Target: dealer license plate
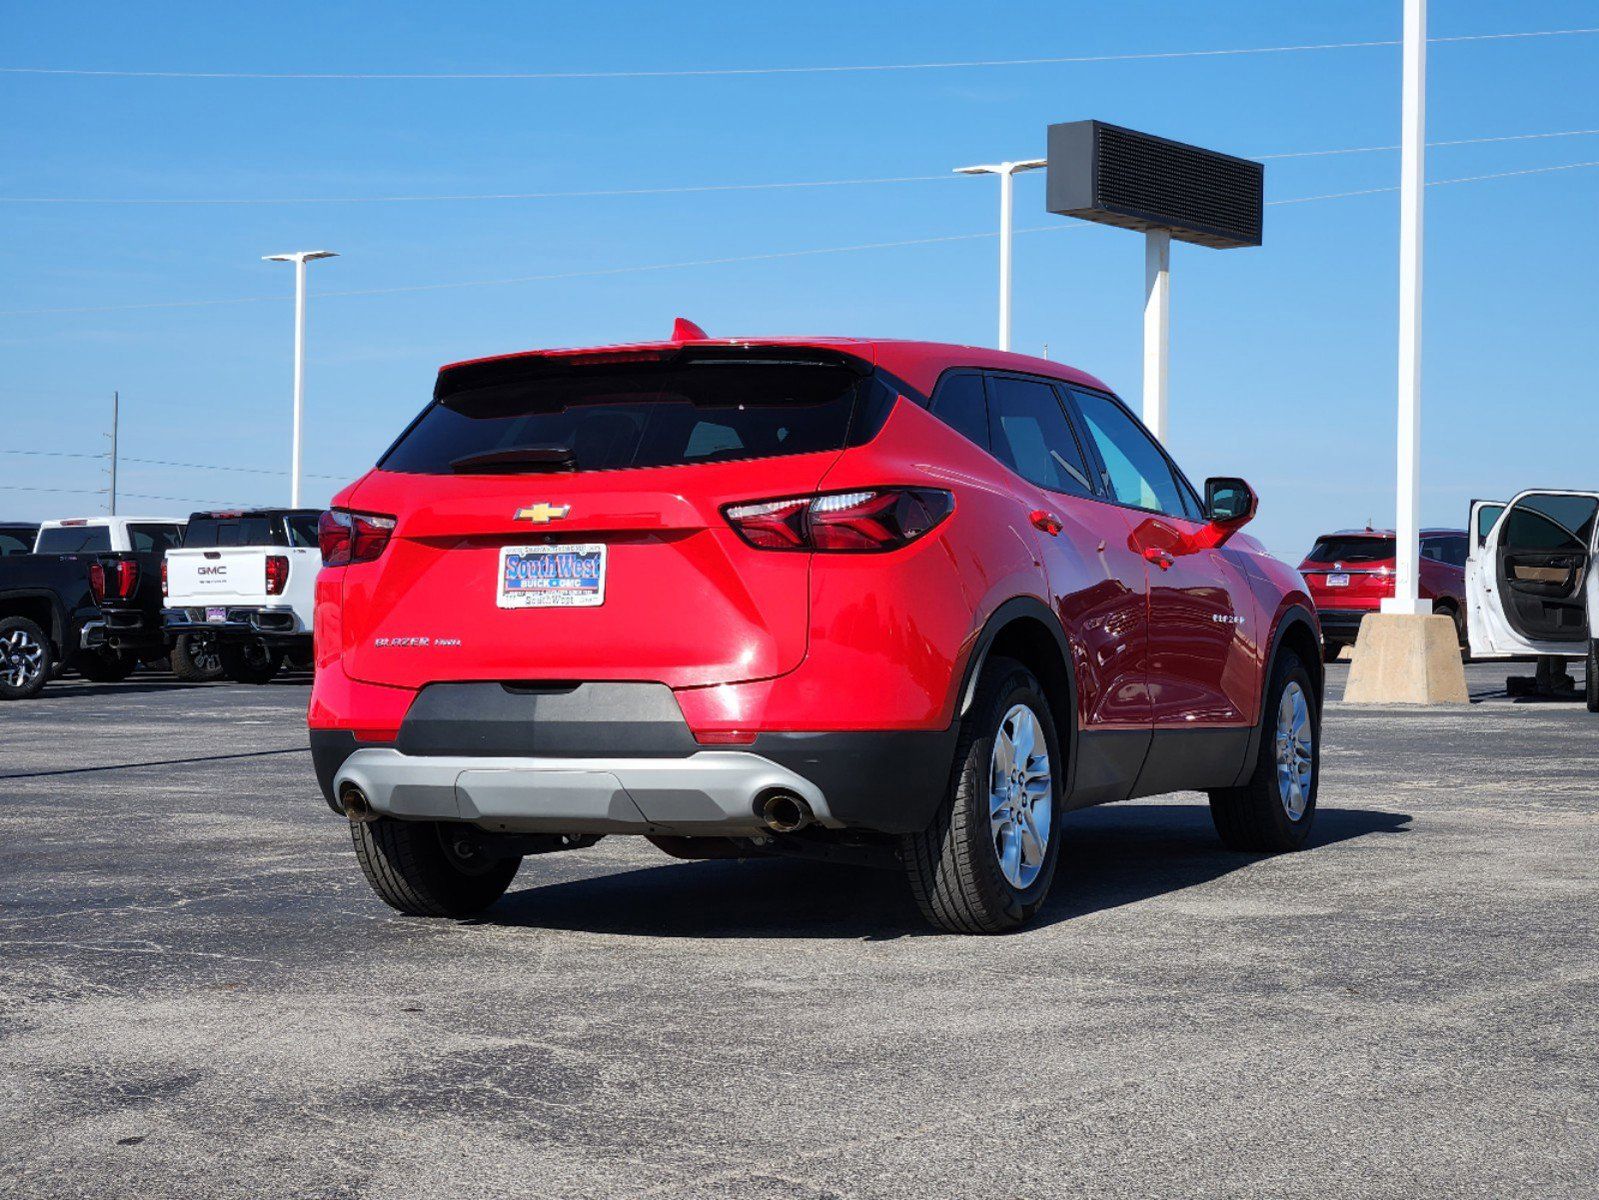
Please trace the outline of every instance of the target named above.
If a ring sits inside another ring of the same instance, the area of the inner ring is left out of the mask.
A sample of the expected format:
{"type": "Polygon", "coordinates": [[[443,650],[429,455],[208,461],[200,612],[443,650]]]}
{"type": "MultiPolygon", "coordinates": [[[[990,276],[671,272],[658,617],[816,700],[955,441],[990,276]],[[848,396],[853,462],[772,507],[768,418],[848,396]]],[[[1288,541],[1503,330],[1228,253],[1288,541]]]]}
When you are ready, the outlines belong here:
{"type": "Polygon", "coordinates": [[[1331,587],[1349,587],[1350,577],[1347,573],[1338,573],[1336,574],[1328,574],[1326,578],[1326,586],[1331,587]]]}
{"type": "Polygon", "coordinates": [[[226,607],[207,607],[205,610],[206,616],[205,618],[208,623],[224,623],[226,620],[226,607]]]}
{"type": "Polygon", "coordinates": [[[577,607],[598,606],[604,603],[607,545],[594,543],[538,546],[507,546],[502,548],[499,562],[497,605],[502,608],[539,607],[577,607]]]}

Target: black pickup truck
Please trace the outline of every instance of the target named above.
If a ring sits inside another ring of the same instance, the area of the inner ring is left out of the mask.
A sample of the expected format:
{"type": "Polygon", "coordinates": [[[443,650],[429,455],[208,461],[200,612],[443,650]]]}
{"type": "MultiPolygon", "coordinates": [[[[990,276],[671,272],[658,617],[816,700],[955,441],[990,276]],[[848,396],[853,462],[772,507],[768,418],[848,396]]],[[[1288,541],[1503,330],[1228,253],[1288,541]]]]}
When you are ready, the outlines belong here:
{"type": "Polygon", "coordinates": [[[0,701],[32,697],[68,665],[92,681],[115,681],[126,677],[140,661],[165,655],[168,641],[161,627],[160,552],[122,554],[20,554],[0,557],[0,701]]]}

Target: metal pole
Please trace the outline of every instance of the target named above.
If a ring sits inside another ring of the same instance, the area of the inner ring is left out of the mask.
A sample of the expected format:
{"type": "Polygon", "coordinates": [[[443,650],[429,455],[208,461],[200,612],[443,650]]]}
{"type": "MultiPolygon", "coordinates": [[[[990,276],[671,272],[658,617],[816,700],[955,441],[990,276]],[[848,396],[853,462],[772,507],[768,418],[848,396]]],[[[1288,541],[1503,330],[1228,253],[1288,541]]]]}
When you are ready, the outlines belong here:
{"type": "Polygon", "coordinates": [[[1425,109],[1426,0],[1404,0],[1399,296],[1396,572],[1394,597],[1382,601],[1383,612],[1421,614],[1431,610],[1419,599],[1419,546],[1421,347],[1425,109]]]}
{"type": "Polygon", "coordinates": [[[1011,330],[1011,307],[1013,180],[1012,164],[1004,163],[999,171],[1001,204],[1000,235],[998,350],[1006,351],[1010,350],[1011,330]]]}
{"type": "Polygon", "coordinates": [[[119,391],[113,391],[113,414],[112,418],[109,481],[109,515],[115,516],[117,512],[117,493],[119,414],[119,391]]]}
{"type": "Polygon", "coordinates": [[[301,456],[306,300],[306,260],[302,257],[295,261],[296,283],[295,313],[292,444],[291,487],[291,508],[300,507],[301,477],[301,456]]]}
{"type": "Polygon", "coordinates": [[[1169,360],[1170,262],[1170,232],[1165,230],[1153,230],[1146,233],[1146,252],[1143,366],[1143,422],[1157,438],[1165,438],[1167,430],[1169,360]]]}

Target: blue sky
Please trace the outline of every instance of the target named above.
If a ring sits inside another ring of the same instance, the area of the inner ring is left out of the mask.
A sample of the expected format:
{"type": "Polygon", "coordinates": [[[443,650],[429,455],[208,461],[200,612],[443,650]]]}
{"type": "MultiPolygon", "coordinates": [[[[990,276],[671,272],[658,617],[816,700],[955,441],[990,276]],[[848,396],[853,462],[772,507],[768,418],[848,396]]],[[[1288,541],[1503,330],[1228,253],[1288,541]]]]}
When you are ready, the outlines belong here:
{"type": "MultiPolygon", "coordinates": [[[[864,186],[508,201],[215,206],[0,203],[0,451],[100,452],[113,388],[123,393],[125,457],[250,468],[249,473],[124,463],[122,491],[204,502],[274,502],[285,496],[289,438],[290,268],[259,262],[262,253],[327,246],[344,256],[313,267],[306,463],[314,503],[365,468],[426,399],[439,363],[490,352],[657,337],[681,312],[716,334],[834,332],[986,343],[993,339],[995,242],[988,238],[651,271],[613,269],[992,232],[997,198],[992,180],[957,178],[864,186]],[[369,295],[315,295],[568,273],[574,278],[369,295]]],[[[0,74],[0,197],[250,199],[563,191],[939,175],[967,162],[1041,154],[1047,124],[1092,116],[1248,156],[1387,145],[1398,141],[1399,52],[1387,47],[1221,57],[864,73],[560,80],[257,80],[0,74]]],[[[166,71],[383,73],[613,71],[905,63],[1256,47],[1397,38],[1401,3],[1243,3],[755,4],[359,4],[10,6],[0,66],[166,71]]],[[[1264,497],[1256,530],[1276,552],[1296,557],[1321,529],[1393,519],[1397,193],[1269,208],[1263,249],[1222,252],[1175,246],[1171,448],[1191,475],[1245,474],[1264,497]]],[[[1463,523],[1467,499],[1535,485],[1596,486],[1593,363],[1596,167],[1428,189],[1424,383],[1424,522],[1463,523]]],[[[1044,213],[1042,173],[1017,183],[1018,240],[1015,346],[1081,365],[1138,403],[1142,240],[1044,213]]],[[[1599,35],[1434,45],[1429,60],[1429,138],[1447,140],[1599,128],[1599,35]]],[[[98,509],[98,461],[0,453],[0,516],[43,517],[98,509]]],[[[1599,135],[1434,148],[1428,176],[1451,178],[1599,160],[1599,135]]],[[[1268,201],[1397,184],[1397,153],[1272,159],[1266,171],[1268,201]]],[[[1599,26],[1597,4],[1433,2],[1430,33],[1440,36],[1599,26]]],[[[125,508],[188,511],[189,503],[135,500],[125,508]]]]}

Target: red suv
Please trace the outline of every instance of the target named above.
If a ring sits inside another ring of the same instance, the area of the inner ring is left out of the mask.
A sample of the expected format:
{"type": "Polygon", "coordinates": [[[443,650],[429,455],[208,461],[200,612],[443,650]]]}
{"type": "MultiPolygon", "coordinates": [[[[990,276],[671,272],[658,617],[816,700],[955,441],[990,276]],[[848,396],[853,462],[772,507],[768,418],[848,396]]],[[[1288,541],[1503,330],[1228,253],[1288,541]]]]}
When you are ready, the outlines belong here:
{"type": "Polygon", "coordinates": [[[310,740],[326,800],[349,818],[360,863],[378,896],[406,914],[465,915],[503,894],[524,856],[584,846],[607,834],[639,834],[684,859],[792,854],[900,866],[927,918],[949,931],[995,932],[1027,921],[1048,893],[1070,809],[1181,789],[1206,789],[1220,837],[1234,848],[1279,852],[1303,846],[1315,811],[1322,680],[1317,619],[1298,575],[1236,530],[1254,515],[1255,495],[1241,480],[1211,479],[1203,501],[1158,443],[1100,381],[1055,363],[964,346],[848,339],[711,340],[683,321],[667,343],[508,355],[444,367],[429,403],[367,476],[342,492],[322,521],[310,740]]]}
{"type": "MultiPolygon", "coordinates": [[[[1353,644],[1364,616],[1379,609],[1382,600],[1394,595],[1396,536],[1392,530],[1345,530],[1319,537],[1299,567],[1317,609],[1324,637],[1325,660],[1334,661],[1343,647],[1353,644]]],[[[1433,611],[1453,619],[1461,645],[1466,643],[1465,565],[1468,553],[1467,532],[1456,529],[1423,529],[1420,534],[1419,585],[1421,598],[1432,602],[1433,611]]]]}

